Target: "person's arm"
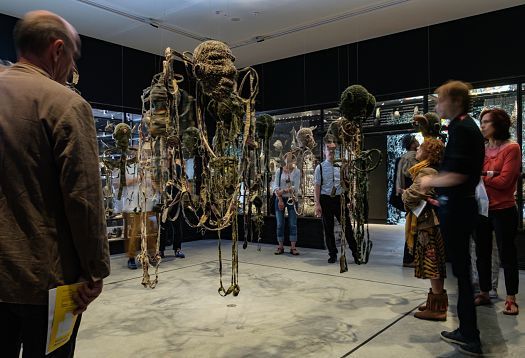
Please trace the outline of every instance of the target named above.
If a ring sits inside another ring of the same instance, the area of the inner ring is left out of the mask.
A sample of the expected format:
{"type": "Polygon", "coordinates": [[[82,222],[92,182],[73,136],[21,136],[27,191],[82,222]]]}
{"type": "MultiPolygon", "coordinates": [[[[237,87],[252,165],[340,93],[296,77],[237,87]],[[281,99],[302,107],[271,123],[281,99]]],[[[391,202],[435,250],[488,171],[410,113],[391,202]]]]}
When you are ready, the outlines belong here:
{"type": "Polygon", "coordinates": [[[421,177],[420,186],[422,190],[426,190],[431,187],[451,187],[459,185],[467,181],[468,176],[464,174],[452,172],[441,172],[434,176],[426,176],[422,178],[421,177]]]}
{"type": "Polygon", "coordinates": [[[427,200],[430,196],[431,192],[430,188],[425,189],[421,187],[421,180],[432,175],[431,173],[419,173],[414,180],[414,181],[410,187],[403,191],[402,198],[404,204],[407,209],[411,209],[416,207],[420,204],[421,200],[427,200]]]}
{"type": "Polygon", "coordinates": [[[276,173],[275,171],[271,186],[271,192],[276,194],[277,196],[279,189],[280,185],[281,184],[277,182],[279,179],[279,171],[282,169],[278,168],[277,167],[276,173]]]}
{"type": "Polygon", "coordinates": [[[301,181],[301,171],[297,168],[294,169],[293,178],[293,186],[294,194],[297,196],[301,195],[301,187],[300,189],[301,181]]]}
{"type": "MultiPolygon", "coordinates": [[[[64,207],[72,239],[80,265],[82,277],[90,280],[90,287],[95,287],[94,283],[110,275],[109,250],[106,234],[106,226],[99,170],[98,146],[93,116],[90,105],[79,97],[73,98],[66,111],[53,126],[52,131],[54,155],[58,172],[64,207]]],[[[91,296],[97,290],[90,292],[91,296]]]]}
{"type": "Polygon", "coordinates": [[[505,156],[503,165],[501,170],[497,176],[484,176],[483,178],[485,186],[494,188],[495,189],[506,189],[515,185],[516,181],[519,176],[521,165],[521,154],[519,145],[512,144],[505,156]]]}
{"type": "Polygon", "coordinates": [[[403,173],[404,158],[402,156],[399,160],[397,170],[396,172],[395,185],[396,194],[400,195],[405,187],[405,177],[403,173]]]}
{"type": "Polygon", "coordinates": [[[314,206],[315,216],[319,218],[322,214],[320,203],[321,181],[320,171],[320,167],[321,163],[315,168],[314,175],[314,202],[315,208],[314,206]]]}

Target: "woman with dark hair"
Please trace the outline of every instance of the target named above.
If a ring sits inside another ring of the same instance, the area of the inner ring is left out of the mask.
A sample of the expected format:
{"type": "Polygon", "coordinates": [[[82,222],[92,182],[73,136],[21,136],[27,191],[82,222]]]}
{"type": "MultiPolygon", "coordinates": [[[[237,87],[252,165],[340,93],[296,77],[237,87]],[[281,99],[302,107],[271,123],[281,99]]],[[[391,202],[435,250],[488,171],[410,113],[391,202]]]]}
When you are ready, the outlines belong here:
{"type": "Polygon", "coordinates": [[[480,116],[481,132],[486,140],[485,155],[482,176],[489,200],[489,208],[488,217],[480,216],[480,222],[476,231],[476,250],[477,260],[476,264],[479,276],[480,292],[475,298],[475,305],[485,305],[491,303],[489,292],[491,288],[491,269],[492,235],[495,234],[502,265],[504,269],[505,283],[507,294],[503,313],[509,315],[517,315],[519,311],[515,296],[518,292],[519,278],[517,259],[517,250],[514,242],[517,230],[518,216],[514,193],[515,193],[517,180],[520,174],[521,162],[521,151],[519,145],[510,139],[510,131],[511,121],[509,116],[504,110],[497,108],[483,110],[480,116]]]}
{"type": "Polygon", "coordinates": [[[431,279],[431,288],[428,293],[426,305],[421,306],[414,316],[420,319],[438,321],[445,321],[447,317],[448,298],[444,285],[444,280],[446,276],[446,258],[444,244],[439,227],[439,222],[435,208],[437,201],[433,198],[434,192],[433,188],[423,189],[420,185],[421,179],[426,176],[433,176],[437,174],[436,168],[440,164],[445,146],[441,141],[434,138],[426,138],[416,152],[416,158],[419,162],[408,170],[413,177],[413,184],[403,192],[402,197],[408,212],[406,224],[406,233],[409,250],[414,254],[415,276],[424,279],[431,279]]]}

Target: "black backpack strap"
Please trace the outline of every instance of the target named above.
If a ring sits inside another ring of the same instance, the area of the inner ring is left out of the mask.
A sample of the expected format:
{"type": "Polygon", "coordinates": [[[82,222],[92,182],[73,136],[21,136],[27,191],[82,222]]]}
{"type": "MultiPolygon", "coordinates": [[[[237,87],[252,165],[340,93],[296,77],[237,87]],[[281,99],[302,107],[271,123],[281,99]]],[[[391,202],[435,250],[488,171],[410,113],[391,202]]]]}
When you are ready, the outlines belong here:
{"type": "Polygon", "coordinates": [[[278,186],[280,189],[281,183],[282,167],[279,167],[278,182],[278,186]]]}
{"type": "Polygon", "coordinates": [[[323,176],[322,163],[319,164],[320,172],[321,182],[320,186],[322,187],[323,183],[323,176]]]}

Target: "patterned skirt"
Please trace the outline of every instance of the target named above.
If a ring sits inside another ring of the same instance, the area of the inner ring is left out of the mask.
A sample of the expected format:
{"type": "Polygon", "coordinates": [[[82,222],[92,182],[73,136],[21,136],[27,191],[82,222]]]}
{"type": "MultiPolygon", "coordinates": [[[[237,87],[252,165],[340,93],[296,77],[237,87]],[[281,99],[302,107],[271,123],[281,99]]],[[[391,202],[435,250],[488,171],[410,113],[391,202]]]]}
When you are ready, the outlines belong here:
{"type": "Polygon", "coordinates": [[[423,229],[418,231],[414,249],[415,277],[425,279],[431,279],[446,278],[446,257],[444,243],[438,226],[423,229]]]}

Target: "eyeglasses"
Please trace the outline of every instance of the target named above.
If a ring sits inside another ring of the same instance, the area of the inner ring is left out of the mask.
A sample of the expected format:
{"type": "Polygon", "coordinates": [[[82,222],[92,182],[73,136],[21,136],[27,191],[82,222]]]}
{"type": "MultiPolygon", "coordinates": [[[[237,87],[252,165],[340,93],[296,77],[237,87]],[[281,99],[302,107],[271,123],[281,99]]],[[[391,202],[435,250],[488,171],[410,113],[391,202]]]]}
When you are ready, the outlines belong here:
{"type": "Polygon", "coordinates": [[[79,73],[77,68],[76,65],[74,65],[70,74],[67,80],[66,81],[66,86],[74,91],[79,94],[81,93],[74,87],[78,84],[79,80],[79,73]]]}

